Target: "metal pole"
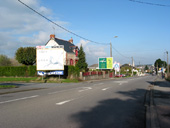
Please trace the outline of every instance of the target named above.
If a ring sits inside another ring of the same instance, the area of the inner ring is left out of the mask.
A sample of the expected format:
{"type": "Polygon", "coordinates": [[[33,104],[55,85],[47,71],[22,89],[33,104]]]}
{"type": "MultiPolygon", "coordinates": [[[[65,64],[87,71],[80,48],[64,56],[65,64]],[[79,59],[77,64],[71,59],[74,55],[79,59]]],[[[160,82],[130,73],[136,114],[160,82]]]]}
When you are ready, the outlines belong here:
{"type": "Polygon", "coordinates": [[[110,41],[110,57],[112,57],[112,43],[110,41]]]}
{"type": "Polygon", "coordinates": [[[132,77],[133,75],[133,57],[131,57],[132,59],[132,77]]]}
{"type": "Polygon", "coordinates": [[[158,61],[157,63],[157,76],[158,74],[158,61]]]}
{"type": "Polygon", "coordinates": [[[168,55],[168,51],[166,51],[167,55],[167,74],[169,74],[169,68],[168,55]]]}

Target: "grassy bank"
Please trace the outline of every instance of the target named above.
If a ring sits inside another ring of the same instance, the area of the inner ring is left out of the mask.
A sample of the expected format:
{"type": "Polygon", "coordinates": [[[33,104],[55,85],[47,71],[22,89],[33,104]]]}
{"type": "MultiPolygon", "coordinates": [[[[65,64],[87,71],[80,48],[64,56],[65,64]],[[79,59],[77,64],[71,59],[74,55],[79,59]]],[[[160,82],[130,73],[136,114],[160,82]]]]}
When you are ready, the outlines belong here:
{"type": "Polygon", "coordinates": [[[12,88],[16,88],[18,86],[12,85],[0,85],[0,89],[5,89],[12,88]]]}
{"type": "Polygon", "coordinates": [[[76,79],[65,79],[51,78],[43,78],[43,79],[42,81],[42,77],[0,77],[0,81],[1,83],[6,82],[26,82],[24,83],[32,82],[36,82],[45,83],[43,82],[52,83],[75,83],[80,82],[76,79]]]}
{"type": "Polygon", "coordinates": [[[27,82],[34,81],[38,78],[36,77],[0,77],[0,82],[27,82]]]}

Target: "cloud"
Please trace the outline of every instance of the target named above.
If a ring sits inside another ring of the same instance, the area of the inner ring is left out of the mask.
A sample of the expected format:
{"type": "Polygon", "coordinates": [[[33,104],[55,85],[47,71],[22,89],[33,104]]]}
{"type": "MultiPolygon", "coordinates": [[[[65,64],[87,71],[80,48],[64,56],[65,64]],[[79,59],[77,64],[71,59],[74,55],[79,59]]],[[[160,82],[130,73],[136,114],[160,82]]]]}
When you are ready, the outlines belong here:
{"type": "MultiPolygon", "coordinates": [[[[49,40],[49,34],[54,33],[53,29],[54,25],[41,17],[21,4],[18,0],[6,0],[4,1],[0,1],[0,15],[1,19],[0,26],[0,46],[1,44],[0,50],[0,54],[5,54],[11,57],[15,56],[15,51],[16,53],[17,48],[22,47],[30,46],[43,45],[49,40]]],[[[69,24],[68,22],[61,21],[56,18],[54,18],[54,15],[51,10],[45,7],[40,5],[40,0],[20,0],[30,6],[42,14],[46,16],[51,18],[53,21],[62,26],[65,26],[69,24]]],[[[55,34],[59,36],[65,34],[66,34],[62,29],[55,27],[55,34]]]]}
{"type": "Polygon", "coordinates": [[[101,45],[95,45],[89,42],[90,41],[81,40],[80,41],[77,45],[79,48],[82,44],[82,46],[86,55],[86,60],[89,65],[90,67],[90,65],[98,63],[98,57],[107,57],[107,52],[106,52],[108,48],[108,46],[102,46],[101,48],[101,45]]]}

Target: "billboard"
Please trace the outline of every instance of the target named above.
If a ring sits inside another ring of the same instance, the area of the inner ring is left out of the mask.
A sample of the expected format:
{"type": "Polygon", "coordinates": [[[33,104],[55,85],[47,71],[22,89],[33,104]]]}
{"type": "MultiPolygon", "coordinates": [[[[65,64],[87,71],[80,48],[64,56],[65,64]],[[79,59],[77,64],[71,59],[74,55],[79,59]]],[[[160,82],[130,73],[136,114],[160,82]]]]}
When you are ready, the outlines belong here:
{"type": "Polygon", "coordinates": [[[36,49],[36,60],[37,70],[64,70],[64,48],[62,47],[53,48],[48,46],[47,47],[43,46],[37,46],[36,49]]]}
{"type": "Polygon", "coordinates": [[[98,60],[99,69],[113,69],[113,57],[99,57],[98,60]]]}
{"type": "Polygon", "coordinates": [[[41,71],[37,71],[37,75],[43,76],[46,75],[64,75],[64,71],[63,70],[59,71],[58,70],[56,71],[45,72],[41,71]]]}

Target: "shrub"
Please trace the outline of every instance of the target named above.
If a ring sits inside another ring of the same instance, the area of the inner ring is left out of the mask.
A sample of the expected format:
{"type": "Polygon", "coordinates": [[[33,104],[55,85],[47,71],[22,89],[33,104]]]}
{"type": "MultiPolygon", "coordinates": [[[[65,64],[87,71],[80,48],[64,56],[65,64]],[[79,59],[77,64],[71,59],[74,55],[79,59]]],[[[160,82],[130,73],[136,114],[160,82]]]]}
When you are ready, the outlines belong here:
{"type": "Polygon", "coordinates": [[[36,69],[36,66],[30,66],[32,65],[28,66],[28,76],[36,76],[36,71],[37,73],[36,69]]]}
{"type": "Polygon", "coordinates": [[[76,66],[68,66],[68,76],[71,77],[71,76],[78,77],[80,72],[79,68],[76,66]]]}
{"type": "Polygon", "coordinates": [[[11,67],[13,66],[6,66],[4,67],[0,67],[0,76],[26,76],[27,67],[25,66],[11,67]]]}
{"type": "Polygon", "coordinates": [[[4,67],[0,67],[0,76],[8,76],[6,77],[13,76],[24,76],[22,77],[27,76],[35,76],[36,74],[36,66],[27,66],[29,67],[25,66],[2,66],[4,67]]]}

